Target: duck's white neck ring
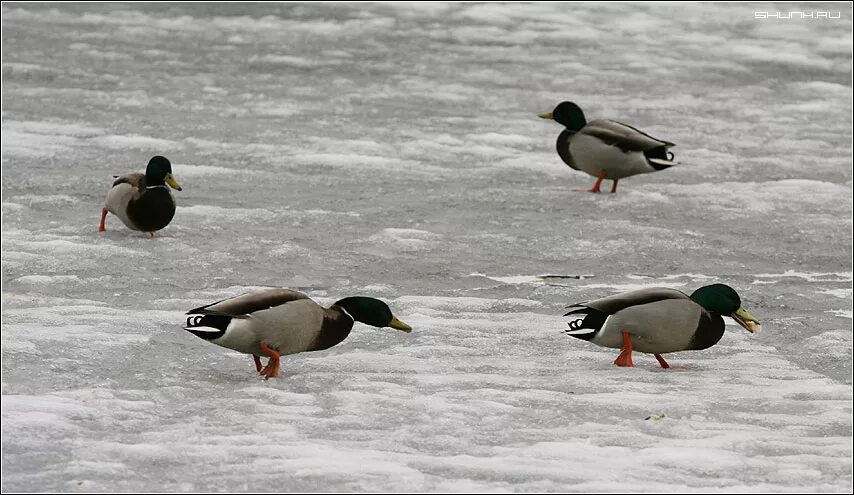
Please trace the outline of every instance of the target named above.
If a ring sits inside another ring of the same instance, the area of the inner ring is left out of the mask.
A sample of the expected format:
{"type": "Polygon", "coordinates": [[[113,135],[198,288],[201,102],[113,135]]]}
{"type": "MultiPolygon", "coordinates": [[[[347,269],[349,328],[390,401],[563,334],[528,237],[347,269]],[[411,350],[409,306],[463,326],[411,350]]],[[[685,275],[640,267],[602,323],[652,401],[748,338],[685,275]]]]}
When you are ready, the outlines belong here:
{"type": "Polygon", "coordinates": [[[355,318],[341,306],[339,306],[340,310],[352,320],[355,322],[355,318]]]}
{"type": "Polygon", "coordinates": [[[147,191],[148,189],[163,188],[167,188],[167,187],[164,183],[163,185],[159,185],[149,186],[146,187],[147,191]]]}

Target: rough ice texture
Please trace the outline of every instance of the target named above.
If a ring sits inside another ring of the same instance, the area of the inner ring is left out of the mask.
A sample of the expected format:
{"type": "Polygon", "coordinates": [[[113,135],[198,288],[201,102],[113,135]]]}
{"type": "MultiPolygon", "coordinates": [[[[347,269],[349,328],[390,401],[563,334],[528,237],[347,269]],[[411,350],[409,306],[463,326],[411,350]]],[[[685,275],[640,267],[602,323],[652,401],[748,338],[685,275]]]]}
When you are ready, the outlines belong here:
{"type": "Polygon", "coordinates": [[[841,10],[841,20],[755,20],[756,5],[694,4],[674,8],[661,4],[398,4],[3,4],[2,228],[2,489],[11,492],[197,491],[580,492],[852,492],[852,168],[851,5],[785,4],[792,10],[841,10]],[[356,293],[381,297],[415,330],[410,334],[358,325],[348,339],[332,349],[285,358],[282,379],[261,381],[248,357],[211,345],[181,330],[186,309],[267,285],[300,288],[325,305],[356,293]],[[636,355],[637,369],[614,368],[615,352],[562,336],[564,306],[634,288],[664,285],[688,292],[715,281],[734,286],[764,329],[755,337],[730,322],[721,343],[707,350],[668,355],[672,368],[663,371],[650,356],[636,355]],[[617,195],[572,192],[595,180],[563,165],[553,149],[560,127],[535,117],[564,99],[577,101],[591,118],[614,118],[676,143],[678,167],[621,181],[617,195]],[[105,234],[96,230],[111,175],[140,170],[156,154],[170,157],[181,185],[175,219],[152,240],[109,217],[105,234]]]}

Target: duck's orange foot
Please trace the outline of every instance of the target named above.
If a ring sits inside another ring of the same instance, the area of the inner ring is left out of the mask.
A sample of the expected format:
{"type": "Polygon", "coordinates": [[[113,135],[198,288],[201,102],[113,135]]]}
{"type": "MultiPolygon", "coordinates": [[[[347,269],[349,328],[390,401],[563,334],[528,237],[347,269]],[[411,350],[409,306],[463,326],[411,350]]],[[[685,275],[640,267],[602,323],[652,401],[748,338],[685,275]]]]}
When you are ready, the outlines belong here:
{"type": "Polygon", "coordinates": [[[635,367],[632,358],[631,351],[623,350],[619,356],[615,359],[614,364],[620,367],[635,367]]]}
{"type": "Polygon", "coordinates": [[[271,358],[268,362],[267,366],[263,368],[260,372],[261,376],[264,376],[266,381],[266,379],[279,377],[280,373],[280,360],[271,358]]]}
{"type": "Polygon", "coordinates": [[[585,190],[581,189],[574,189],[574,191],[584,192],[599,193],[600,191],[600,187],[602,182],[605,178],[606,173],[605,171],[601,171],[599,176],[597,180],[593,186],[589,189],[585,190]]]}
{"type": "Polygon", "coordinates": [[[107,208],[102,208],[101,220],[100,221],[98,231],[103,233],[106,229],[105,228],[105,220],[108,212],[107,208]]]}
{"type": "MultiPolygon", "coordinates": [[[[268,364],[258,372],[267,379],[278,377],[280,373],[280,354],[276,351],[272,349],[264,343],[260,343],[260,347],[263,352],[269,356],[268,364]]],[[[257,364],[260,364],[260,359],[257,364]]]]}
{"type": "Polygon", "coordinates": [[[623,346],[619,355],[614,362],[615,365],[622,367],[635,367],[632,358],[632,345],[629,332],[622,332],[623,340],[623,346]]]}

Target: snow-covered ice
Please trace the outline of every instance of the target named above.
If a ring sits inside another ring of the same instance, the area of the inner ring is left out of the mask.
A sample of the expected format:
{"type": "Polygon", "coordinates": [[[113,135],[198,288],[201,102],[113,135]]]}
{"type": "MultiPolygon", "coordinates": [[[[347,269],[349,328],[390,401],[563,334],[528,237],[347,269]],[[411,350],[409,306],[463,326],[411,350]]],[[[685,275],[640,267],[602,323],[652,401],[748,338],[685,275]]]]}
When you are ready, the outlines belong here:
{"type": "Polygon", "coordinates": [[[846,3],[775,4],[453,3],[2,4],[2,489],[6,491],[295,491],[612,492],[651,491],[852,492],[852,8],[846,3]],[[186,309],[267,285],[296,288],[327,304],[351,294],[383,298],[415,330],[410,334],[361,326],[336,348],[283,359],[283,378],[264,382],[255,372],[250,358],[204,342],[181,329],[186,309]],[[755,337],[734,324],[711,350],[671,354],[669,371],[642,354],[633,370],[613,367],[614,352],[562,335],[565,305],[639,287],[664,286],[690,291],[715,281],[734,286],[764,329],[755,337]],[[560,127],[535,117],[562,100],[577,101],[591,118],[612,117],[674,142],[679,167],[622,181],[617,195],[572,192],[592,185],[593,178],[566,168],[553,149],[560,127]],[[111,175],[140,170],[157,153],[171,159],[181,186],[175,220],[153,240],[110,217],[103,235],[96,230],[111,175]],[[754,10],[840,10],[841,19],[755,19],[754,10]]]}

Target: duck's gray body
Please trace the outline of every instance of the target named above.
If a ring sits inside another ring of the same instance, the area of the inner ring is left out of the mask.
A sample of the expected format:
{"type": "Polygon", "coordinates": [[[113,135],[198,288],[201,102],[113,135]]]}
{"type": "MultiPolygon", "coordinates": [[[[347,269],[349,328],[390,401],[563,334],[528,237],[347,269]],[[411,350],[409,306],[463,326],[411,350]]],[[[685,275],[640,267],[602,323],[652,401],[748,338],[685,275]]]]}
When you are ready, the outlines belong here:
{"type": "Polygon", "coordinates": [[[617,180],[635,175],[657,171],[677,164],[668,158],[667,149],[675,144],[650,136],[630,126],[611,120],[600,119],[589,122],[576,133],[565,129],[559,136],[557,142],[557,152],[565,163],[572,168],[581,171],[598,178],[604,173],[604,179],[617,180]]]}
{"type": "Polygon", "coordinates": [[[708,348],[717,343],[724,334],[724,322],[720,316],[711,314],[685,294],[675,289],[663,288],[649,288],[624,293],[571,306],[567,316],[570,327],[565,333],[604,347],[622,348],[624,344],[622,334],[629,333],[634,350],[642,352],[660,354],[686,350],[696,350],[708,348]]]}
{"type": "Polygon", "coordinates": [[[213,343],[239,352],[259,356],[266,355],[260,347],[262,343],[283,355],[326,349],[342,341],[350,334],[354,321],[342,309],[335,306],[324,308],[302,293],[287,289],[268,289],[235,297],[192,310],[188,313],[188,331],[213,343]],[[193,326],[195,319],[207,315],[219,315],[230,318],[225,328],[193,326]]]}

